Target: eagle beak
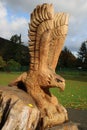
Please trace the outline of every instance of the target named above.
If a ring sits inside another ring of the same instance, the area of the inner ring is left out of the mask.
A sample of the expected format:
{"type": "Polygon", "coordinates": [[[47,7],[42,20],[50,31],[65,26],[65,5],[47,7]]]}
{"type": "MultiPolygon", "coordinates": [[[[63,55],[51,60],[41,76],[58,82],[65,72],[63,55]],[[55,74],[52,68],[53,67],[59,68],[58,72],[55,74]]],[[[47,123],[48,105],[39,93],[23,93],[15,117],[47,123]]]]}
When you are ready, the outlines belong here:
{"type": "Polygon", "coordinates": [[[65,87],[65,80],[59,75],[57,75],[56,79],[57,83],[57,87],[61,89],[60,90],[64,91],[65,87]]]}

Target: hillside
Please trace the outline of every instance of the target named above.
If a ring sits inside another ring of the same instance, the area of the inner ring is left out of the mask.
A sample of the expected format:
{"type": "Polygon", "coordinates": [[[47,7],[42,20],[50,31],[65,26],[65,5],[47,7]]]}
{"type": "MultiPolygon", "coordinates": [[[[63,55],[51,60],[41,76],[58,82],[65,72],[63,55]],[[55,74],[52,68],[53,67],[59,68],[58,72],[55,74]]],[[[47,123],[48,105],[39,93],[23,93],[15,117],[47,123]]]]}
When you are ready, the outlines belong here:
{"type": "Polygon", "coordinates": [[[0,56],[2,56],[5,61],[10,61],[8,60],[13,59],[18,62],[22,65],[26,65],[25,66],[29,64],[29,52],[28,47],[21,44],[21,45],[17,43],[14,43],[6,39],[0,37],[0,56]]]}
{"type": "Polygon", "coordinates": [[[0,56],[3,56],[7,47],[9,46],[10,41],[0,37],[0,56]]]}

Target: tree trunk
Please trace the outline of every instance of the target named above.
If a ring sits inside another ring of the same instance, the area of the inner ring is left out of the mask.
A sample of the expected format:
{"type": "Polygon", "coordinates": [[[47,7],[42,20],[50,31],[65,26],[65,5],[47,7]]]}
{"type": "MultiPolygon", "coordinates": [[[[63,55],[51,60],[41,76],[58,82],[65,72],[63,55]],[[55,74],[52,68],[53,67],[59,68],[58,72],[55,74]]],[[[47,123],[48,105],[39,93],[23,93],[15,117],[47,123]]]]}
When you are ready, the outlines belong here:
{"type": "Polygon", "coordinates": [[[30,94],[28,94],[22,90],[18,89],[15,85],[15,87],[0,87],[0,130],[35,130],[39,121],[40,117],[40,113],[33,100],[29,95],[30,94]]]}

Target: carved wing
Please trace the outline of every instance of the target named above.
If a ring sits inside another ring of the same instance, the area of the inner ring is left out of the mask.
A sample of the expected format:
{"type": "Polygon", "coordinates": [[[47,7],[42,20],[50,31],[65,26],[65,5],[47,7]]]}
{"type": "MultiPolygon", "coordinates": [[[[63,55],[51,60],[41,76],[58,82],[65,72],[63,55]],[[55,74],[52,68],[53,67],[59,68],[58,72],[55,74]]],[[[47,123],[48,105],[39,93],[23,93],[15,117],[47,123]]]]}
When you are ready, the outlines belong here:
{"type": "Polygon", "coordinates": [[[45,67],[47,64],[48,56],[49,46],[49,42],[51,30],[53,26],[53,21],[54,13],[52,3],[51,5],[47,4],[42,4],[44,5],[37,6],[34,10],[31,15],[31,21],[30,19],[29,29],[30,29],[28,33],[29,37],[29,50],[31,58],[30,61],[30,70],[34,70],[43,69],[43,65],[45,67]]]}
{"type": "Polygon", "coordinates": [[[53,26],[54,26],[51,34],[51,38],[50,42],[49,53],[48,63],[49,67],[50,68],[55,71],[55,70],[59,57],[61,51],[66,37],[68,28],[68,14],[62,13],[58,13],[54,15],[53,26]]]}

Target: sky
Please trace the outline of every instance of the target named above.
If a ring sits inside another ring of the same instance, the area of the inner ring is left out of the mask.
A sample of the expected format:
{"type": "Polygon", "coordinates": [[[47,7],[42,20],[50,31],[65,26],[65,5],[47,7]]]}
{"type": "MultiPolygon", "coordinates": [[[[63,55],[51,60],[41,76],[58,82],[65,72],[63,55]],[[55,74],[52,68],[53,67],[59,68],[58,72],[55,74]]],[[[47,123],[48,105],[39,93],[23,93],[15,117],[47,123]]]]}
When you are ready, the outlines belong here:
{"type": "Polygon", "coordinates": [[[22,40],[26,45],[28,42],[28,29],[29,29],[28,25],[30,18],[30,14],[36,6],[36,5],[44,3],[52,3],[54,7],[55,12],[65,12],[69,14],[69,23],[68,32],[64,46],[65,45],[69,49],[75,54],[77,53],[80,47],[82,42],[86,40],[87,40],[87,0],[0,0],[0,37],[7,38],[5,39],[10,39],[12,35],[18,34],[18,35],[22,34],[22,40]]]}

